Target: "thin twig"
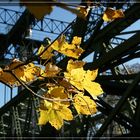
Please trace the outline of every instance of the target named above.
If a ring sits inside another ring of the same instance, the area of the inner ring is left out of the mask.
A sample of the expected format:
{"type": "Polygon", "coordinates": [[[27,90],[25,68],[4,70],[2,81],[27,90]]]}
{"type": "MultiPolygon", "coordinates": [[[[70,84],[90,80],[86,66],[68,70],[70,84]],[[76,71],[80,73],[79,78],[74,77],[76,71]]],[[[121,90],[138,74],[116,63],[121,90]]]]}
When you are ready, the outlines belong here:
{"type": "Polygon", "coordinates": [[[15,78],[23,87],[29,91],[34,95],[44,100],[47,100],[51,102],[60,102],[58,101],[62,102],[65,102],[72,101],[72,99],[52,99],[45,97],[42,96],[37,94],[25,84],[12,72],[14,71],[9,71],[9,73],[11,73],[15,78]]]}

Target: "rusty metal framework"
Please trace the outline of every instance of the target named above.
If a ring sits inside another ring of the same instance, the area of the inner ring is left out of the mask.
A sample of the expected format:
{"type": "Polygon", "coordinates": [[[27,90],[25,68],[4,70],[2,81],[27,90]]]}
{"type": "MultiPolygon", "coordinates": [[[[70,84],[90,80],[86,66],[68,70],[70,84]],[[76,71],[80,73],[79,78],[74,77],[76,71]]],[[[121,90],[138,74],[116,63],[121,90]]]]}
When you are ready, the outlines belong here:
{"type": "MultiPolygon", "coordinates": [[[[99,112],[92,116],[83,116],[79,119],[78,117],[73,121],[69,123],[65,123],[65,127],[59,132],[58,132],[48,125],[42,127],[37,124],[38,113],[37,110],[39,103],[39,99],[33,96],[25,89],[20,90],[20,92],[13,96],[14,91],[5,84],[5,95],[7,95],[6,91],[7,87],[10,92],[10,99],[7,101],[3,98],[4,104],[0,109],[0,137],[4,138],[11,137],[18,137],[19,139],[23,139],[23,137],[55,137],[57,140],[57,137],[82,137],[88,139],[93,139],[97,137],[104,137],[108,138],[113,137],[140,137],[140,125],[139,127],[140,119],[140,84],[139,86],[140,78],[140,73],[130,73],[128,69],[125,67],[125,63],[136,58],[140,58],[140,51],[139,47],[140,41],[140,28],[132,31],[124,31],[140,19],[140,5],[137,3],[133,3],[125,1],[122,3],[117,4],[115,3],[104,3],[104,7],[96,7],[91,10],[86,21],[77,17],[75,20],[70,23],[48,18],[45,17],[43,20],[38,22],[27,10],[20,12],[4,8],[0,8],[0,26],[5,25],[5,27],[9,27],[7,31],[1,32],[0,37],[0,67],[7,65],[11,60],[13,58],[18,58],[25,60],[30,59],[34,52],[32,51],[36,48],[39,48],[42,42],[39,38],[36,40],[32,38],[26,38],[25,33],[29,26],[31,27],[33,31],[37,31],[41,33],[46,32],[44,33],[54,34],[56,37],[61,34],[64,33],[69,41],[73,35],[77,35],[82,37],[83,41],[81,47],[86,51],[81,55],[80,60],[84,59],[90,55],[91,61],[86,64],[84,68],[87,69],[99,69],[99,74],[97,80],[102,86],[105,93],[103,96],[98,98],[97,103],[99,112]],[[125,11],[125,18],[115,20],[107,24],[101,18],[106,6],[121,8],[125,11]],[[131,35],[128,37],[123,38],[123,35],[131,35]],[[81,25],[79,29],[79,25],[81,25]]],[[[69,58],[68,58],[58,53],[54,58],[58,66],[64,68],[69,58]]],[[[38,89],[36,85],[41,81],[36,81],[29,86],[34,92],[41,93],[46,89],[38,89]]]]}

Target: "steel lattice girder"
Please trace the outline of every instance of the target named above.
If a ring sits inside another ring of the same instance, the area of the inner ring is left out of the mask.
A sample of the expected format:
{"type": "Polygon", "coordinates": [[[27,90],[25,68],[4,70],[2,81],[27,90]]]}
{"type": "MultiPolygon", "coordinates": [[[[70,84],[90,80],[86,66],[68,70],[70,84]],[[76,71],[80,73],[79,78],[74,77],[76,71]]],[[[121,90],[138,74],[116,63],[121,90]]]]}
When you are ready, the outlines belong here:
{"type": "MultiPolygon", "coordinates": [[[[38,31],[40,31],[46,33],[46,32],[49,33],[55,34],[57,35],[61,33],[66,27],[69,23],[65,21],[62,21],[58,20],[45,17],[42,19],[44,20],[38,21],[36,19],[33,21],[31,25],[32,25],[32,29],[38,31]]],[[[9,27],[10,28],[11,28],[16,24],[20,17],[23,13],[19,11],[12,10],[0,7],[0,24],[8,25],[9,27]]]]}
{"type": "Polygon", "coordinates": [[[133,50],[135,45],[136,47],[140,42],[139,37],[140,39],[140,33],[138,33],[136,34],[121,44],[110,51],[106,53],[102,56],[101,57],[100,59],[96,60],[92,63],[90,63],[86,65],[85,66],[86,69],[96,69],[102,67],[108,63],[117,60],[115,59],[119,57],[120,58],[123,54],[124,53],[125,53],[131,49],[133,50]]]}
{"type": "MultiPolygon", "coordinates": [[[[89,68],[94,69],[99,67],[102,68],[102,66],[106,65],[108,62],[113,61],[115,60],[116,56],[122,55],[122,54],[127,52],[132,46],[137,44],[139,43],[138,39],[140,35],[138,32],[137,34],[132,37],[128,40],[118,46],[102,56],[97,60],[91,64],[87,64],[86,67],[87,68],[89,68]],[[128,46],[128,47],[125,46],[129,45],[128,46]]],[[[30,95],[29,92],[27,95],[26,92],[28,91],[24,90],[23,89],[23,94],[20,94],[15,97],[8,103],[3,107],[0,110],[0,115],[4,114],[5,112],[6,111],[13,106],[16,106],[30,95]]],[[[129,88],[124,94],[125,97],[122,97],[122,99],[119,104],[115,111],[113,112],[111,117],[109,119],[105,124],[104,127],[97,135],[102,135],[103,131],[105,131],[105,129],[110,121],[114,119],[117,121],[117,118],[112,118],[117,114],[118,116],[118,111],[120,107],[120,106],[126,99],[131,90],[132,90],[137,83],[139,79],[139,76],[138,79],[135,80],[133,86],[129,86],[128,84],[123,84],[127,87],[131,87],[131,89],[129,88]]],[[[110,38],[114,37],[114,34],[119,34],[115,32],[117,31],[113,32],[112,35],[110,35],[110,38]]],[[[131,21],[127,24],[127,26],[125,22],[125,27],[123,26],[123,28],[127,28],[126,27],[129,26],[131,21]]],[[[120,89],[117,90],[121,90],[121,87],[118,86],[116,82],[115,85],[115,86],[120,89]]],[[[136,17],[135,20],[139,19],[138,18],[137,12],[135,10],[136,14],[135,12],[136,17]]],[[[112,23],[113,25],[114,23],[113,21],[106,29],[108,30],[112,23]]],[[[139,87],[133,90],[139,91],[139,87]]],[[[113,29],[116,27],[118,27],[118,24],[117,26],[113,26],[113,29]]],[[[106,83],[103,83],[106,89],[106,83]]],[[[121,23],[119,22],[124,20],[117,21],[117,23],[121,23]]],[[[136,7],[137,11],[139,8],[140,7],[136,7]]],[[[124,123],[120,121],[119,124],[124,123]]],[[[122,28],[119,28],[119,30],[122,30],[122,28]]],[[[134,11],[133,12],[131,11],[130,13],[132,14],[134,11]]],[[[111,85],[111,82],[108,84],[111,85]]],[[[132,24],[134,21],[133,19],[132,24]]],[[[132,9],[134,10],[136,8],[132,9]]],[[[112,29],[110,30],[111,32],[112,30],[112,29]]],[[[89,45],[92,46],[92,44],[89,45]]],[[[107,30],[106,33],[108,32],[107,30]]],[[[98,41],[97,39],[96,41],[98,41]]],[[[124,122],[126,123],[128,122],[124,122]]],[[[101,32],[100,33],[101,35],[101,32]]],[[[100,39],[100,36],[99,37],[100,39]]],[[[64,66],[64,63],[63,64],[64,66]]],[[[110,115],[110,112],[109,113],[110,115]]],[[[133,125],[132,126],[133,128],[133,125]]]]}
{"type": "MultiPolygon", "coordinates": [[[[84,54],[80,57],[83,58],[85,57],[95,50],[98,49],[99,45],[98,46],[95,44],[102,44],[104,42],[110,41],[109,40],[117,35],[119,35],[120,32],[129,26],[140,18],[139,15],[140,9],[140,5],[136,4],[135,4],[129,8],[125,11],[125,18],[117,20],[114,21],[106,26],[102,29],[99,28],[96,32],[96,36],[93,32],[93,36],[92,34],[89,40],[86,44],[86,49],[85,54],[84,54]]],[[[98,21],[102,23],[102,18],[101,21],[98,21]]]]}

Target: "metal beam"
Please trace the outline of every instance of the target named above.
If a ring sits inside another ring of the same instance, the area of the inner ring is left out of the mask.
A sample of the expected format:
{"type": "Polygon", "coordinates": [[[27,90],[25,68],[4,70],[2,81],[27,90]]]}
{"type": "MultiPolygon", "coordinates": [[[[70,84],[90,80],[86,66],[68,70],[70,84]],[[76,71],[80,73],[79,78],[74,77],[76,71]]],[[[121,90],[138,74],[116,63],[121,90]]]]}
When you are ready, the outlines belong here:
{"type": "Polygon", "coordinates": [[[99,31],[98,32],[96,35],[91,35],[91,37],[85,45],[88,46],[85,48],[87,48],[85,52],[85,53],[82,54],[80,58],[82,59],[91,53],[95,50],[99,50],[102,48],[99,48],[100,46],[96,44],[102,44],[104,42],[110,41],[109,40],[117,35],[119,35],[120,32],[129,26],[140,18],[140,5],[135,4],[133,5],[125,11],[125,18],[120,19],[116,20],[115,20],[109,24],[99,31]]]}
{"type": "Polygon", "coordinates": [[[85,65],[85,69],[95,69],[100,68],[107,64],[108,63],[109,63],[115,60],[124,53],[130,50],[130,48],[131,50],[133,46],[137,46],[140,42],[139,37],[140,39],[140,33],[138,33],[136,34],[130,38],[126,41],[121,44],[117,47],[108,52],[103,55],[97,60],[96,59],[93,63],[89,63],[85,65]]]}
{"type": "MultiPolygon", "coordinates": [[[[69,22],[58,20],[50,18],[44,17],[41,21],[37,21],[36,18],[34,22],[32,25],[32,30],[39,31],[46,33],[46,32],[49,33],[58,35],[59,34],[64,30],[69,23],[69,22]]],[[[20,17],[22,14],[22,12],[8,9],[0,7],[0,24],[8,25],[7,26],[7,31],[8,31],[15,25],[17,21],[20,17]]]]}
{"type": "Polygon", "coordinates": [[[101,71],[105,71],[109,69],[111,69],[117,66],[129,61],[136,58],[140,58],[140,52],[136,53],[134,53],[133,55],[133,53],[124,58],[121,58],[117,60],[114,62],[107,64],[102,68],[101,67],[101,71]]]}
{"type": "MultiPolygon", "coordinates": [[[[119,101],[116,106],[110,113],[108,117],[103,124],[97,133],[96,133],[95,137],[98,137],[102,136],[102,135],[105,131],[107,128],[109,124],[118,113],[121,108],[125,102],[126,100],[131,94],[133,90],[137,85],[140,80],[140,73],[138,73],[133,82],[127,89],[124,93],[122,97],[119,101]]],[[[139,131],[140,133],[140,130],[139,131]]]]}
{"type": "MultiPolygon", "coordinates": [[[[113,81],[115,82],[111,81],[106,81],[106,82],[101,79],[102,80],[98,80],[98,81],[101,85],[102,88],[106,94],[110,95],[114,95],[123,96],[123,92],[126,92],[124,91],[128,88],[127,87],[131,86],[131,83],[125,83],[119,82],[113,81]]],[[[133,93],[131,96],[133,96],[137,98],[140,98],[139,92],[140,90],[140,86],[138,86],[134,88],[133,93]]]]}
{"type": "MultiPolygon", "coordinates": [[[[134,127],[136,129],[140,129],[140,126],[132,119],[131,119],[120,112],[112,119],[114,120],[123,126],[127,129],[132,130],[130,131],[134,131],[134,127]]],[[[103,114],[108,116],[110,113],[114,108],[107,103],[103,100],[101,98],[97,98],[100,100],[97,101],[99,105],[98,108],[98,110],[102,112],[103,114]]]]}
{"type": "Polygon", "coordinates": [[[3,42],[2,41],[3,45],[2,47],[1,50],[2,48],[2,53],[4,54],[11,43],[12,44],[16,44],[18,41],[23,39],[24,37],[24,33],[27,31],[28,27],[34,20],[33,16],[32,16],[26,9],[17,21],[16,23],[10,31],[5,36],[3,35],[1,36],[4,36],[3,42]]]}
{"type": "Polygon", "coordinates": [[[34,21],[35,23],[35,17],[34,19],[33,15],[30,14],[28,10],[25,10],[22,15],[21,15],[19,19],[13,27],[8,33],[7,38],[9,42],[9,44],[14,43],[12,44],[17,44],[18,41],[23,39],[25,37],[25,33],[29,27],[29,25],[31,25],[34,21]]]}
{"type": "Polygon", "coordinates": [[[116,35],[119,35],[120,32],[133,23],[139,19],[140,18],[139,14],[140,16],[140,5],[136,4],[133,5],[124,12],[125,16],[125,17],[121,19],[115,20],[109,24],[101,30],[99,31],[97,37],[96,35],[94,41],[96,42],[98,40],[102,40],[104,38],[109,40],[110,39],[116,35]]]}
{"type": "Polygon", "coordinates": [[[135,78],[136,74],[132,74],[126,75],[127,74],[124,75],[120,74],[118,75],[100,75],[95,79],[100,81],[102,80],[103,81],[118,80],[133,80],[135,78]]]}

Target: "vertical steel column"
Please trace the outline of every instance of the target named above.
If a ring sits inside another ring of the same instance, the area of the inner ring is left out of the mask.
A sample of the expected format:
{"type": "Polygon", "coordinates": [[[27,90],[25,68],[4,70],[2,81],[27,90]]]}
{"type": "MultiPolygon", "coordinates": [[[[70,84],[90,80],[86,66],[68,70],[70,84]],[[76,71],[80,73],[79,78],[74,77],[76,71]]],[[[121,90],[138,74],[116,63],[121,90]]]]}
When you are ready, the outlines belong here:
{"type": "Polygon", "coordinates": [[[6,133],[5,130],[4,126],[3,115],[0,117],[0,130],[1,134],[0,135],[4,138],[6,133]]]}
{"type": "Polygon", "coordinates": [[[15,129],[15,133],[18,138],[18,139],[22,139],[21,136],[22,138],[21,127],[19,119],[18,108],[18,107],[13,106],[12,109],[13,116],[15,129]]]}

